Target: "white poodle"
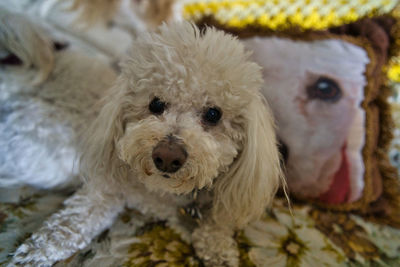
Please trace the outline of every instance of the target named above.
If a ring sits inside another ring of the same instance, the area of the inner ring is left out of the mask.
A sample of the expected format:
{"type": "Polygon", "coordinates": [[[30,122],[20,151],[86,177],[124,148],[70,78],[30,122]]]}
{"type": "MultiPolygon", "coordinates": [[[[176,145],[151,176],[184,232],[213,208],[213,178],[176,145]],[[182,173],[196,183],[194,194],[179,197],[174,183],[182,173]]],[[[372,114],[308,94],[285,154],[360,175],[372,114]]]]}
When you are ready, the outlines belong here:
{"type": "Polygon", "coordinates": [[[116,78],[116,73],[105,60],[87,56],[85,52],[72,45],[55,43],[47,32],[43,31],[40,26],[21,15],[0,8],[0,187],[8,188],[24,185],[29,185],[41,188],[50,188],[70,183],[72,179],[77,173],[77,168],[73,168],[76,151],[76,140],[79,133],[95,115],[95,109],[91,107],[116,78]]]}
{"type": "Polygon", "coordinates": [[[191,23],[162,25],[155,33],[142,33],[134,43],[134,52],[122,65],[122,73],[102,101],[102,109],[87,131],[83,140],[80,170],[85,182],[84,187],[64,203],[66,207],[49,218],[42,228],[16,250],[11,266],[48,266],[71,255],[78,250],[87,246],[91,239],[113,223],[114,218],[125,206],[132,207],[163,220],[175,220],[179,209],[193,203],[200,208],[203,215],[198,227],[192,234],[192,242],[199,257],[209,266],[239,266],[239,254],[233,235],[235,230],[260,217],[270,203],[282,179],[279,156],[271,113],[259,91],[263,83],[260,67],[251,61],[242,44],[229,35],[211,28],[201,32],[191,23]]]}

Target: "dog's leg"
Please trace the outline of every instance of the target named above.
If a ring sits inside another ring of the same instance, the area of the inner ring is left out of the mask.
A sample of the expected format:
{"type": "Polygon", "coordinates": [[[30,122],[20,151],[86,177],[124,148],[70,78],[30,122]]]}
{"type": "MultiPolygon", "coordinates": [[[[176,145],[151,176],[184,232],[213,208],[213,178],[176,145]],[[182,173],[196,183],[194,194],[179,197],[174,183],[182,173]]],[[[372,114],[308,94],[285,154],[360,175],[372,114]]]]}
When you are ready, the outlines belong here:
{"type": "Polygon", "coordinates": [[[27,241],[18,248],[9,266],[50,266],[57,261],[68,258],[75,252],[86,247],[94,237],[106,228],[110,227],[118,213],[123,209],[123,202],[115,197],[111,198],[107,197],[88,195],[86,191],[81,190],[65,202],[66,207],[49,218],[38,232],[33,234],[27,241]]]}
{"type": "Polygon", "coordinates": [[[192,235],[192,242],[198,256],[202,259],[206,266],[211,266],[215,267],[224,266],[234,267],[239,266],[239,253],[236,242],[233,238],[234,231],[227,227],[221,227],[216,225],[211,222],[206,222],[202,224],[195,230],[192,235]]]}

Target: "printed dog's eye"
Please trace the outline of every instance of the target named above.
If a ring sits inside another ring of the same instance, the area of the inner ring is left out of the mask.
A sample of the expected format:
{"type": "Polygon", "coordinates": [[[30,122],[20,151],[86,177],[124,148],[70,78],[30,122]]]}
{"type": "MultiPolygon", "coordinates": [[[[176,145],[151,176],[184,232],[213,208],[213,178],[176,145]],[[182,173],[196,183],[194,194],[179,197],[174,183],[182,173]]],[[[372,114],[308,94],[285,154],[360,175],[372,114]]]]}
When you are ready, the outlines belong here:
{"type": "Polygon", "coordinates": [[[149,110],[153,113],[158,115],[163,113],[165,109],[166,104],[157,97],[156,97],[150,102],[149,106],[149,110]]]}
{"type": "Polygon", "coordinates": [[[215,107],[211,108],[208,108],[203,114],[203,121],[208,124],[214,125],[221,119],[222,113],[219,108],[215,107]]]}
{"type": "Polygon", "coordinates": [[[311,99],[315,98],[320,99],[324,101],[331,102],[335,102],[339,100],[341,98],[342,94],[341,88],[338,85],[334,80],[324,77],[320,77],[315,83],[307,88],[307,91],[308,95],[311,99]]]}

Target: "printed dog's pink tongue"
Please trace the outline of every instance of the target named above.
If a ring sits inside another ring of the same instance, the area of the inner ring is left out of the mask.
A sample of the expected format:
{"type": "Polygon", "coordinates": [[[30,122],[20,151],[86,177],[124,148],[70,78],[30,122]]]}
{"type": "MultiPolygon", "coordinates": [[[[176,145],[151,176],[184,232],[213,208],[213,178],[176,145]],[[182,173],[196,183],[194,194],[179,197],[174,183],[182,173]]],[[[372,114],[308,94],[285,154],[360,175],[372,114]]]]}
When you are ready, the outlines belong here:
{"type": "Polygon", "coordinates": [[[328,191],[324,193],[319,196],[319,200],[328,204],[339,204],[347,201],[350,191],[349,165],[345,151],[346,145],[342,146],[342,161],[339,170],[335,173],[333,181],[328,191]]]}

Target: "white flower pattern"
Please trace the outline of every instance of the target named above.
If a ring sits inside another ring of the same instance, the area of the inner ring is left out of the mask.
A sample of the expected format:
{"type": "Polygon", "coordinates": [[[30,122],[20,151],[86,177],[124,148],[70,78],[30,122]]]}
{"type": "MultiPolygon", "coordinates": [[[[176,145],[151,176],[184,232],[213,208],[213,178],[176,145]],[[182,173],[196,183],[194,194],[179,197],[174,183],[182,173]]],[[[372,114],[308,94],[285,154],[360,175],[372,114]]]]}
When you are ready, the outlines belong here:
{"type": "Polygon", "coordinates": [[[309,208],[305,207],[299,208],[295,207],[293,211],[293,218],[289,213],[287,208],[280,205],[279,201],[275,202],[279,204],[272,211],[273,216],[269,216],[251,224],[243,231],[251,246],[249,253],[250,260],[254,262],[256,266],[345,266],[346,260],[344,253],[315,228],[314,223],[308,215],[309,208]]]}

